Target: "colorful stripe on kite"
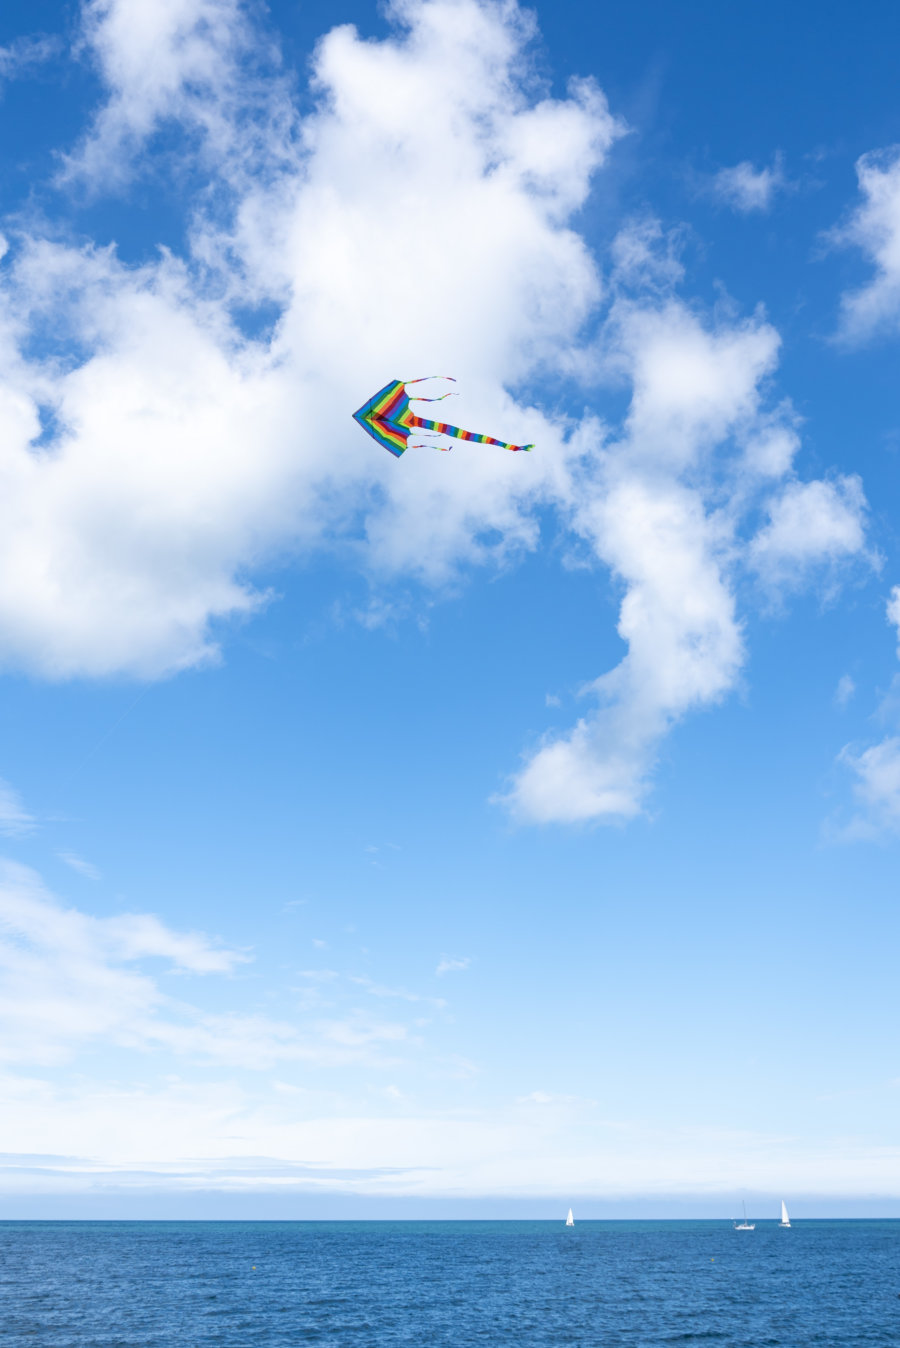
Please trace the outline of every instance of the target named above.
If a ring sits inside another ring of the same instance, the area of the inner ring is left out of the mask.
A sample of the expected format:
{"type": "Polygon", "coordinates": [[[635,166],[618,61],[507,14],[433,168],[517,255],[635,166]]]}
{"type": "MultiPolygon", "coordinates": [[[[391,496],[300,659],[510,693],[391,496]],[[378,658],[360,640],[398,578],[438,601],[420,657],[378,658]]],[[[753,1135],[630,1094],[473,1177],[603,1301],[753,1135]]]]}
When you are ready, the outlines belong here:
{"type": "MultiPolygon", "coordinates": [[[[468,442],[493,445],[515,452],[532,450],[533,445],[515,445],[486,435],[474,433],[446,423],[420,418],[412,413],[405,382],[393,379],[353,414],[354,418],[371,437],[397,457],[403,454],[408,445],[411,432],[418,429],[468,442]]],[[[413,399],[417,401],[438,401],[442,399],[413,399]]],[[[413,380],[408,383],[424,382],[421,380],[413,380]]]]}

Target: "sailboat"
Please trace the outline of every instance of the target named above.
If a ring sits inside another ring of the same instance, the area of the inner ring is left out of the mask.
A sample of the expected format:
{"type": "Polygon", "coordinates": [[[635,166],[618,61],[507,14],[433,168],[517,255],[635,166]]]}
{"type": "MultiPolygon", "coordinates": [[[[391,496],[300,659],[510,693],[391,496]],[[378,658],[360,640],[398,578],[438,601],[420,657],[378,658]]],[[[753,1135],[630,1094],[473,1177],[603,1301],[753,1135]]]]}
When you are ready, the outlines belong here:
{"type": "Polygon", "coordinates": [[[573,1212],[570,1206],[567,1217],[565,1225],[568,1227],[574,1227],[574,1221],[573,1212]]]}
{"type": "Polygon", "coordinates": [[[743,1218],[741,1222],[734,1221],[733,1226],[734,1230],[747,1230],[751,1231],[755,1230],[755,1223],[748,1222],[746,1214],[746,1208],[745,1204],[742,1204],[743,1214],[743,1218]]]}
{"type": "Polygon", "coordinates": [[[781,1206],[781,1220],[779,1224],[780,1228],[790,1228],[791,1224],[786,1206],[786,1205],[782,1199],[781,1206]]]}

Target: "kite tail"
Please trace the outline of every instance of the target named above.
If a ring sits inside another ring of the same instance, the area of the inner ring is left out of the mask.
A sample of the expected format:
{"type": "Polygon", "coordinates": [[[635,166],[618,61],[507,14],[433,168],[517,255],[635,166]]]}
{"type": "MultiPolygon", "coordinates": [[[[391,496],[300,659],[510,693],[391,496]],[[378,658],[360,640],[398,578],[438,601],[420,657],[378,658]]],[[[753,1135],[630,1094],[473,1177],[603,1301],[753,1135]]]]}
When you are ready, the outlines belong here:
{"type": "Polygon", "coordinates": [[[411,417],[411,424],[421,429],[427,429],[446,436],[468,442],[494,445],[514,452],[521,451],[529,451],[535,447],[531,444],[527,445],[517,445],[502,441],[485,435],[474,433],[452,425],[416,417],[411,417]]]}

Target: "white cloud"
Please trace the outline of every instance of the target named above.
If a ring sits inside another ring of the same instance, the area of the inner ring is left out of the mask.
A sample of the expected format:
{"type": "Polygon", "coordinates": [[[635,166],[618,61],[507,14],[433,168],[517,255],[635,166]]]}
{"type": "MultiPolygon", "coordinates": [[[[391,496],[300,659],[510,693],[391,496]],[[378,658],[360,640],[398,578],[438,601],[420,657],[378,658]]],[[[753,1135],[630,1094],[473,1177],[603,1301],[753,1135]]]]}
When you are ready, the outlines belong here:
{"type": "Polygon", "coordinates": [[[754,565],[767,580],[789,585],[803,583],[811,566],[837,562],[863,554],[865,549],[865,514],[867,507],[860,477],[854,475],[809,482],[789,481],[768,504],[769,521],[753,540],[752,555],[754,565]]]}
{"type": "Polygon", "coordinates": [[[733,582],[741,568],[764,568],[771,585],[795,579],[799,570],[808,582],[815,564],[847,562],[864,550],[864,500],[858,478],[800,484],[789,475],[797,440],[794,414],[788,403],[769,410],[764,401],[765,384],[776,363],[779,338],[765,320],[705,322],[685,304],[664,295],[653,303],[618,300],[610,321],[609,363],[632,382],[632,400],[620,438],[611,438],[574,473],[572,523],[625,588],[617,628],[629,651],[619,666],[585,687],[599,699],[599,709],[580,719],[570,732],[541,744],[513,782],[506,800],[521,818],[543,822],[617,821],[633,817],[643,809],[662,735],[689,710],[715,704],[734,687],[744,661],[744,642],[733,582]],[[788,479],[770,503],[770,524],[757,540],[745,537],[760,495],[777,478],[788,479]]]}
{"type": "Polygon", "coordinates": [[[856,164],[859,187],[863,200],[853,211],[845,225],[832,231],[833,241],[858,246],[874,265],[875,275],[866,285],[842,296],[841,333],[847,340],[859,341],[886,327],[895,327],[900,319],[900,147],[864,154],[856,164]]]}
{"type": "Polygon", "coordinates": [[[833,700],[836,706],[842,708],[846,706],[855,694],[856,690],[856,685],[854,679],[848,674],[843,674],[839,680],[835,691],[833,700]]]}
{"type": "Polygon", "coordinates": [[[889,622],[897,628],[898,650],[898,658],[900,658],[900,585],[892,587],[886,608],[887,617],[889,622]]]}
{"type": "Polygon", "coordinates": [[[449,972],[462,971],[468,969],[472,962],[470,957],[455,958],[443,955],[440,960],[435,970],[436,975],[441,976],[449,972]]]}
{"type": "Polygon", "coordinates": [[[244,954],[213,945],[204,934],[194,932],[180,933],[167,928],[157,917],[147,914],[126,914],[103,919],[98,923],[105,942],[117,958],[127,961],[156,956],[169,961],[177,968],[195,974],[228,973],[248,958],[244,954]]]}
{"type": "Polygon", "coordinates": [[[800,446],[800,440],[797,430],[798,421],[789,402],[785,402],[770,416],[762,415],[758,418],[756,427],[750,431],[743,447],[744,459],[749,472],[759,478],[781,479],[790,474],[794,458],[800,446]]]}
{"type": "MultiPolygon", "coordinates": [[[[282,1061],[331,1066],[341,1063],[395,1063],[395,1057],[385,1058],[384,1046],[418,1042],[405,1024],[372,1016],[352,1004],[327,1018],[301,1022],[275,1019],[252,1010],[207,1011],[166,989],[147,961],[162,960],[170,973],[201,976],[229,974],[248,961],[248,955],[213,942],[204,933],[175,931],[151,914],[127,914],[98,918],[62,905],[43,888],[34,872],[8,862],[0,864],[0,1060],[47,1064],[66,1062],[90,1046],[166,1053],[190,1062],[205,1061],[259,1071],[282,1061]]],[[[316,971],[312,977],[338,977],[327,971],[316,971]]]]}
{"type": "Polygon", "coordinates": [[[9,836],[17,836],[31,831],[35,825],[34,817],[26,810],[19,794],[4,780],[0,778],[0,833],[9,836]]]}
{"type": "Polygon", "coordinates": [[[645,216],[631,221],[622,227],[614,238],[611,248],[614,280],[620,285],[644,288],[667,288],[678,283],[684,277],[684,268],[679,258],[680,236],[677,231],[664,231],[660,221],[654,217],[645,216]]]}
{"type": "MultiPolygon", "coordinates": [[[[168,994],[146,961],[161,958],[187,973],[222,974],[243,958],[197,934],[175,932],[145,915],[99,919],[61,905],[24,868],[6,865],[0,878],[0,1091],[4,1153],[0,1155],[0,1193],[218,1190],[224,1193],[333,1190],[396,1194],[551,1193],[561,1188],[583,1194],[723,1191],[738,1183],[777,1186],[789,1174],[794,1191],[861,1192],[877,1178],[880,1193],[900,1182],[900,1171],[879,1146],[803,1136],[803,1141],[716,1129],[653,1128],[633,1119],[609,1119],[594,1101],[536,1089],[512,1096],[510,1103],[462,1107],[455,1093],[444,1110],[419,1103],[421,1071],[412,1076],[412,1055],[423,1051],[414,1027],[355,1008],[303,1026],[254,1013],[203,1011],[168,994]],[[392,1070],[364,1085],[355,1071],[348,1089],[335,1081],[334,1068],[344,1063],[392,1070]],[[226,1066],[225,1080],[198,1068],[226,1066]]],[[[466,1059],[428,1049],[428,1072],[453,1080],[476,1070],[466,1059]]]]}
{"type": "Polygon", "coordinates": [[[190,138],[193,149],[220,171],[226,161],[233,172],[253,147],[261,158],[256,170],[270,163],[276,146],[284,154],[292,117],[285,89],[277,77],[277,51],[260,41],[240,0],[85,0],[82,9],[82,50],[91,56],[109,93],[78,149],[66,158],[62,181],[78,180],[92,190],[111,185],[121,186],[135,170],[135,161],[158,130],[177,126],[190,138]]]}
{"type": "MultiPolygon", "coordinates": [[[[884,827],[894,831],[900,830],[900,737],[890,736],[858,753],[849,748],[843,750],[839,758],[855,775],[854,793],[867,809],[871,822],[878,827],[884,827]]],[[[851,826],[850,836],[866,831],[851,826]]]]}
{"type": "Polygon", "coordinates": [[[364,988],[368,994],[377,998],[388,999],[398,999],[404,1001],[420,1003],[425,1002],[438,1008],[446,1007],[446,1000],[439,998],[430,998],[403,988],[398,988],[379,983],[365,976],[351,975],[348,980],[353,984],[364,988]]]}
{"type": "Polygon", "coordinates": [[[779,339],[762,321],[707,329],[687,307],[669,299],[655,308],[624,304],[616,317],[618,357],[634,387],[623,438],[606,444],[580,485],[572,516],[577,529],[626,587],[617,630],[630,649],[619,666],[589,686],[601,702],[600,710],[580,720],[573,731],[540,747],[513,784],[509,802],[525,819],[570,821],[627,818],[640,811],[660,736],[687,709],[716,701],[733,685],[743,658],[743,641],[725,569],[734,529],[726,513],[711,503],[721,492],[710,480],[706,494],[700,485],[723,441],[744,424],[756,425],[760,381],[773,368],[779,339]]]}
{"type": "Polygon", "coordinates": [[[743,161],[735,166],[722,169],[714,176],[711,186],[715,196],[740,213],[766,212],[771,208],[775,194],[785,186],[785,177],[780,158],[776,157],[772,166],[758,169],[749,161],[743,161]]]}
{"type": "Polygon", "coordinates": [[[675,719],[693,706],[718,700],[732,685],[742,662],[743,644],[732,597],[722,577],[718,555],[725,541],[715,521],[706,518],[701,501],[673,483],[666,486],[625,480],[595,509],[596,545],[629,585],[620,613],[619,632],[630,648],[622,664],[590,685],[602,704],[599,711],[580,720],[572,732],[541,747],[516,780],[512,803],[524,816],[540,821],[631,817],[640,810],[659,739],[675,719]]]}
{"type": "MultiPolygon", "coordinates": [[[[843,830],[842,836],[851,839],[871,836],[881,830],[900,831],[900,736],[888,735],[883,740],[860,751],[849,745],[842,750],[838,760],[854,774],[854,794],[864,808],[864,813],[851,820],[849,826],[843,830]]],[[[900,586],[894,586],[886,604],[886,615],[889,623],[897,628],[898,640],[898,658],[900,658],[900,586]]]]}
{"type": "Polygon", "coordinates": [[[641,809],[662,734],[691,708],[712,704],[734,686],[744,655],[731,575],[746,559],[741,523],[766,478],[769,490],[788,474],[798,439],[790,407],[767,408],[764,386],[776,363],[778,336],[764,318],[707,320],[670,294],[681,274],[676,237],[652,221],[630,222],[612,247],[614,303],[595,340],[584,336],[604,297],[597,263],[569,222],[622,128],[593,84],[577,80],[562,101],[531,96],[527,49],[534,22],[514,5],[462,0],[399,0],[390,9],[395,35],[364,43],[349,25],[333,29],[316,49],[310,114],[292,112],[269,46],[234,0],[93,0],[84,31],[110,92],[67,170],[94,189],[143,170],[141,149],[165,122],[182,125],[212,187],[198,196],[189,254],[129,268],[112,253],[20,234],[0,292],[0,664],[58,677],[122,673],[151,678],[216,658],[218,622],[251,615],[269,600],[252,582],[260,564],[318,546],[351,550],[374,577],[443,585],[471,565],[500,562],[539,543],[538,509],[550,503],[625,588],[618,629],[630,650],[620,667],[591,684],[602,710],[533,756],[509,797],[523,818],[625,818],[641,809]],[[455,421],[539,448],[525,457],[460,444],[451,455],[411,451],[398,463],[374,448],[346,414],[392,374],[409,377],[436,371],[459,375],[455,421]],[[554,373],[631,383],[631,407],[620,431],[544,413],[510,391],[554,373]],[[246,337],[233,313],[266,298],[280,315],[264,336],[246,337]],[[47,323],[69,341],[69,359],[37,358],[47,323]],[[372,276],[403,277],[396,304],[386,306],[372,276]],[[391,209],[373,209],[372,182],[391,209]]]}
{"type": "Polygon", "coordinates": [[[0,80],[14,79],[28,73],[33,67],[49,60],[60,51],[59,39],[43,34],[21,36],[0,48],[0,80]]]}
{"type": "Polygon", "coordinates": [[[149,958],[162,958],[178,971],[195,974],[228,973],[246,956],[216,945],[199,933],[173,931],[152,915],[127,914],[99,919],[61,906],[43,889],[33,871],[4,862],[0,866],[0,1057],[38,1062],[58,1061],[85,1040],[109,1038],[121,1044],[149,1045],[166,1037],[164,1005],[168,1002],[153,977],[134,965],[149,958]]]}
{"type": "Polygon", "coordinates": [[[585,1195],[589,1196],[731,1194],[737,1189],[814,1194],[900,1194],[900,1150],[865,1138],[797,1137],[718,1127],[678,1128],[608,1120],[591,1102],[546,1099],[541,1091],[507,1106],[442,1116],[419,1109],[394,1086],[383,1115],[373,1109],[340,1110],[340,1101],[295,1091],[289,1082],[258,1096],[235,1084],[173,1080],[153,1086],[79,1088],[9,1074],[0,1078],[5,1154],[0,1157],[0,1193],[110,1193],[218,1191],[223,1194],[322,1192],[410,1195],[585,1195]]]}
{"type": "Polygon", "coordinates": [[[333,30],[318,48],[314,79],[318,108],[293,126],[303,165],[285,154],[282,101],[273,120],[257,115],[258,86],[232,52],[252,40],[237,5],[213,0],[178,5],[112,0],[88,6],[87,28],[111,94],[77,160],[79,173],[94,185],[142,167],[132,152],[163,116],[203,125],[208,169],[229,187],[224,207],[215,194],[199,197],[191,256],[127,268],[111,253],[20,235],[0,296],[0,662],[56,677],[124,672],[151,677],[216,657],[212,621],[251,614],[267,601],[249,578],[257,563],[319,543],[349,542],[380,575],[403,573],[441,584],[462,565],[500,558],[538,540],[533,510],[558,469],[564,427],[515,402],[506,390],[546,363],[561,365],[600,292],[597,271],[583,240],[566,225],[619,129],[595,87],[579,82],[564,102],[529,102],[519,83],[529,24],[516,9],[452,0],[396,6],[397,37],[363,43],[349,26],[333,30]],[[541,454],[515,456],[459,445],[451,456],[412,452],[396,464],[364,438],[347,414],[393,372],[410,377],[435,369],[460,376],[459,419],[504,437],[541,440],[541,454]],[[247,340],[231,319],[230,302],[251,303],[273,299],[282,315],[269,335],[247,340]],[[68,335],[72,355],[66,362],[34,359],[46,322],[68,335]],[[408,278],[395,306],[386,308],[370,278],[380,272],[408,278]],[[278,166],[252,179],[242,172],[246,163],[278,166]],[[372,178],[391,210],[373,210],[372,178]]]}

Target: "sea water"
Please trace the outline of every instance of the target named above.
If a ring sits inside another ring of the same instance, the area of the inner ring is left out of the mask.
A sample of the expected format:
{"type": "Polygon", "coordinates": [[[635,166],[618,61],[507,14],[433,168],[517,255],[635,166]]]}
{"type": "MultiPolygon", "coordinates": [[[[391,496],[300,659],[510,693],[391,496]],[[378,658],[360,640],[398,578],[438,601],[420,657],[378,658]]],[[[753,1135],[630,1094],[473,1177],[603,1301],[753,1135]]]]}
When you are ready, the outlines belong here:
{"type": "Polygon", "coordinates": [[[525,1348],[697,1345],[786,1346],[900,1345],[900,1221],[798,1221],[789,1231],[761,1222],[754,1232],[735,1232],[728,1223],[701,1221],[584,1221],[567,1230],[561,1221],[433,1222],[0,1222],[0,1345],[76,1348],[125,1346],[183,1348],[318,1345],[375,1348],[385,1345],[508,1345],[525,1348]]]}

